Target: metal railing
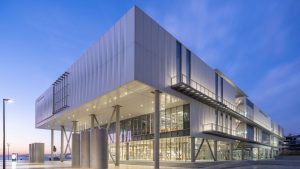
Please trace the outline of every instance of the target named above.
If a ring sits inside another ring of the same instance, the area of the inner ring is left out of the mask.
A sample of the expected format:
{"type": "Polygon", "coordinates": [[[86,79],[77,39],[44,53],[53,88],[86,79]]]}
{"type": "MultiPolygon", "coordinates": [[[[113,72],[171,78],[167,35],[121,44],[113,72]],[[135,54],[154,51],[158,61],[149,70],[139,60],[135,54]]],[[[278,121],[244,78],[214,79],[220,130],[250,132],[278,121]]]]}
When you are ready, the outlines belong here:
{"type": "Polygon", "coordinates": [[[204,94],[210,98],[223,103],[225,105],[232,110],[246,117],[247,117],[247,114],[241,109],[239,109],[237,105],[232,103],[225,99],[219,96],[216,96],[216,94],[205,87],[199,83],[195,81],[194,80],[187,77],[187,76],[183,74],[179,77],[180,76],[175,76],[171,78],[171,84],[172,86],[177,84],[179,83],[183,83],[190,86],[192,88],[204,94]]]}
{"type": "Polygon", "coordinates": [[[196,94],[199,94],[199,91],[202,95],[206,95],[204,96],[204,100],[207,97],[216,101],[220,102],[228,108],[233,111],[243,116],[247,119],[250,120],[278,137],[282,138],[282,136],[277,133],[273,131],[271,131],[271,128],[265,125],[266,124],[257,119],[254,119],[254,115],[250,113],[248,113],[244,110],[239,108],[237,104],[234,104],[225,99],[220,97],[221,96],[216,96],[216,94],[205,87],[199,83],[195,81],[187,76],[183,74],[179,76],[175,76],[171,78],[171,86],[179,85],[183,83],[184,84],[182,87],[188,86],[187,89],[192,88],[197,91],[196,94]]]}
{"type": "Polygon", "coordinates": [[[207,124],[203,124],[202,127],[202,131],[215,131],[227,134],[234,136],[240,137],[242,138],[246,138],[246,134],[247,134],[246,132],[230,129],[230,128],[215,124],[216,123],[209,123],[207,124]]]}

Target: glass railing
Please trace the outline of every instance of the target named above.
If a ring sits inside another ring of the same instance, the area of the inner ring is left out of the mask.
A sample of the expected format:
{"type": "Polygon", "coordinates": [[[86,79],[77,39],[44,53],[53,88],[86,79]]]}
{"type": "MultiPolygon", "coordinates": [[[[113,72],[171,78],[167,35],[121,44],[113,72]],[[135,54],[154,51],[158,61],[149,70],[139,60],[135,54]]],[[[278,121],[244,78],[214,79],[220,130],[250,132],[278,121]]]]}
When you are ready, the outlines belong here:
{"type": "Polygon", "coordinates": [[[235,136],[241,137],[242,138],[246,138],[246,132],[242,131],[235,130],[231,129],[230,128],[215,124],[216,123],[209,123],[207,124],[203,124],[202,127],[202,131],[215,131],[230,135],[235,136]]]}

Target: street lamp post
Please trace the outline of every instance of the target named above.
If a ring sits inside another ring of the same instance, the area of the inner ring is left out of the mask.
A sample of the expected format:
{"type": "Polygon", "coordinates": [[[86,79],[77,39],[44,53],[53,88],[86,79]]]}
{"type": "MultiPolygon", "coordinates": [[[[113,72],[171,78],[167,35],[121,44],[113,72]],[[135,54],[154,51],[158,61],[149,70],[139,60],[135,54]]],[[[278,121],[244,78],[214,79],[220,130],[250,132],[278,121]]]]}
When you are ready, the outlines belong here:
{"type": "Polygon", "coordinates": [[[6,149],[5,142],[5,104],[6,102],[10,102],[13,100],[5,98],[3,100],[3,155],[2,153],[3,157],[3,169],[4,169],[6,168],[5,159],[6,161],[5,156],[5,147],[6,149]]]}

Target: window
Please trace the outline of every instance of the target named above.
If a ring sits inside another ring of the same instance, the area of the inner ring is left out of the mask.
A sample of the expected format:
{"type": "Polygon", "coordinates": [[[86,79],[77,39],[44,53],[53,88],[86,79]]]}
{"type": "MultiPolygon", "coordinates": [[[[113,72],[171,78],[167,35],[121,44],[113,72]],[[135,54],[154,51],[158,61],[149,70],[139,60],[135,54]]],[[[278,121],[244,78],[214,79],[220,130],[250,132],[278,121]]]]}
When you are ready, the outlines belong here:
{"type": "Polygon", "coordinates": [[[215,73],[215,96],[218,101],[218,75],[219,74],[215,73]]]}
{"type": "Polygon", "coordinates": [[[181,43],[177,41],[176,44],[176,69],[177,83],[181,82],[182,80],[182,76],[181,78],[182,74],[182,65],[181,50],[181,43]]]}
{"type": "Polygon", "coordinates": [[[190,129],[190,106],[188,103],[187,105],[183,105],[183,129],[190,129]]]}
{"type": "Polygon", "coordinates": [[[187,48],[186,51],[186,72],[187,76],[186,74],[187,78],[187,84],[191,85],[190,84],[191,76],[191,53],[187,48]]]}

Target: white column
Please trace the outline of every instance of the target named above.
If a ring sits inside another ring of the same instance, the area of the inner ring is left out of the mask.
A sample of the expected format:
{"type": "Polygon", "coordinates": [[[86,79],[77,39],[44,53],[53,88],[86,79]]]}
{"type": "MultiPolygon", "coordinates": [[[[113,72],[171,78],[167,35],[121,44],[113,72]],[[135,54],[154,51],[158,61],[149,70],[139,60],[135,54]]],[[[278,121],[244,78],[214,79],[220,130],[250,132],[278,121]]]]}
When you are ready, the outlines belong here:
{"type": "Polygon", "coordinates": [[[229,159],[232,160],[233,160],[233,148],[234,144],[233,146],[234,143],[230,143],[230,152],[229,159]]]}
{"type": "Polygon", "coordinates": [[[94,159],[93,154],[94,149],[93,144],[93,134],[95,126],[94,122],[95,116],[96,115],[92,114],[90,116],[91,120],[90,118],[91,122],[90,135],[90,165],[92,165],[94,159]]]}
{"type": "Polygon", "coordinates": [[[54,131],[55,130],[51,129],[51,161],[55,160],[54,159],[54,154],[53,150],[54,144],[54,131]]]}
{"type": "Polygon", "coordinates": [[[218,154],[217,149],[218,151],[217,146],[217,140],[215,140],[214,143],[214,151],[215,161],[218,161],[218,154]]]}
{"type": "Polygon", "coordinates": [[[73,126],[72,143],[72,167],[80,167],[80,135],[77,131],[77,121],[73,121],[73,126]]]}
{"type": "Polygon", "coordinates": [[[115,105],[114,108],[115,108],[116,116],[116,140],[115,145],[116,147],[115,152],[116,150],[115,154],[116,152],[115,166],[119,166],[120,158],[120,107],[122,106],[118,105],[115,105]]]}
{"type": "Polygon", "coordinates": [[[156,90],[153,92],[155,96],[155,104],[154,121],[154,147],[153,145],[154,151],[153,149],[154,155],[153,154],[154,159],[154,167],[155,169],[159,169],[159,152],[160,130],[160,93],[162,93],[158,90],[156,90]]]}
{"type": "Polygon", "coordinates": [[[85,131],[81,131],[81,137],[80,146],[81,144],[80,148],[81,150],[80,157],[81,155],[80,160],[81,161],[80,164],[82,168],[89,168],[90,166],[90,131],[88,130],[83,130],[85,131]]]}
{"type": "Polygon", "coordinates": [[[191,162],[195,162],[196,158],[195,160],[195,137],[191,137],[191,162]]]}
{"type": "Polygon", "coordinates": [[[93,131],[93,141],[92,139],[94,150],[92,155],[94,158],[93,163],[91,163],[91,167],[94,169],[108,169],[108,137],[107,130],[104,128],[98,129],[100,128],[95,128],[93,131]]]}
{"type": "Polygon", "coordinates": [[[64,160],[64,126],[61,126],[61,151],[60,155],[61,153],[60,161],[63,162],[64,160]]]}
{"type": "Polygon", "coordinates": [[[78,133],[73,133],[72,136],[72,167],[76,167],[76,168],[80,167],[80,134],[78,133]]]}

